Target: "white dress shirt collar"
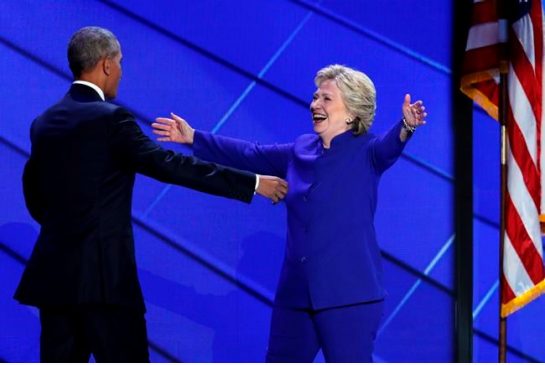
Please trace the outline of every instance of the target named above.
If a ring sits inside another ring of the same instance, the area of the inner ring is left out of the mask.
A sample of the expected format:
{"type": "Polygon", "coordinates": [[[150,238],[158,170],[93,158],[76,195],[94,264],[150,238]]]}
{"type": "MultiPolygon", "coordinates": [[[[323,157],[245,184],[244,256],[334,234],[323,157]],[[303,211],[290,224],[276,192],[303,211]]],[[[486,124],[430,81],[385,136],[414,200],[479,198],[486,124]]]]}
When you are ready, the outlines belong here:
{"type": "Polygon", "coordinates": [[[96,85],[90,82],[81,80],[77,80],[72,83],[74,84],[78,84],[85,85],[92,88],[93,89],[97,92],[103,101],[105,101],[105,99],[104,92],[96,85]]]}

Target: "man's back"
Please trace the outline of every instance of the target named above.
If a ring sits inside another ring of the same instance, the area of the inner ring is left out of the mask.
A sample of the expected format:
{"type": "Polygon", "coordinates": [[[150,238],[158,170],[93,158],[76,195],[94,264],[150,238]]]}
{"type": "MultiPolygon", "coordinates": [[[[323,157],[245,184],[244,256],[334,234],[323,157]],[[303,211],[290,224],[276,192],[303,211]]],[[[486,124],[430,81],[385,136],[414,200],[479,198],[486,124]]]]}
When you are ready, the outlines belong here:
{"type": "Polygon", "coordinates": [[[31,131],[32,151],[33,180],[25,179],[25,193],[32,191],[33,197],[38,199],[37,214],[43,229],[53,232],[57,231],[78,233],[100,225],[116,226],[129,223],[131,187],[134,179],[134,170],[129,169],[116,154],[115,146],[111,146],[111,135],[117,106],[102,101],[94,91],[86,86],[74,85],[71,90],[60,102],[49,109],[34,121],[31,131]],[[112,216],[104,217],[109,212],[114,212],[116,217],[124,216],[124,222],[120,222],[112,216]]]}
{"type": "Polygon", "coordinates": [[[32,215],[41,225],[41,231],[26,274],[16,295],[17,299],[26,304],[44,305],[94,303],[112,303],[136,306],[143,310],[143,302],[137,279],[131,223],[131,201],[135,170],[128,161],[123,160],[123,153],[115,143],[115,125],[123,111],[115,105],[102,101],[97,93],[87,86],[73,85],[69,93],[60,101],[35,120],[31,130],[32,152],[26,167],[23,181],[26,201],[32,215]]]}
{"type": "Polygon", "coordinates": [[[162,149],[143,134],[130,113],[123,108],[103,101],[93,89],[84,85],[74,84],[64,98],[34,121],[31,131],[32,149],[30,158],[26,165],[23,180],[26,204],[31,214],[41,225],[41,232],[15,296],[21,303],[39,306],[52,306],[97,303],[122,305],[145,309],[137,276],[131,222],[131,202],[135,173],[141,173],[161,181],[181,185],[196,190],[249,202],[252,198],[255,185],[255,175],[234,170],[162,149]]]}

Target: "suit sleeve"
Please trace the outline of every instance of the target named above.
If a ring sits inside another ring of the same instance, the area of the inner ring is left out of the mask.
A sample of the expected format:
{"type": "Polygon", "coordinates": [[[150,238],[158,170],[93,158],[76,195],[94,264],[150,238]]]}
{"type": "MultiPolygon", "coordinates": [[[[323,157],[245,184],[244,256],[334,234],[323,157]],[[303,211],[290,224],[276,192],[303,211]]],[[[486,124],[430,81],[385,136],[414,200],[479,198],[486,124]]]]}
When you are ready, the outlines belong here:
{"type": "Polygon", "coordinates": [[[256,177],[255,175],[245,171],[236,170],[212,163],[190,156],[185,156],[162,148],[146,136],[137,124],[133,116],[123,108],[118,108],[114,113],[114,119],[111,132],[111,147],[115,156],[119,159],[120,163],[132,170],[163,182],[183,186],[194,190],[247,202],[251,201],[254,194],[256,177]]]}
{"type": "Polygon", "coordinates": [[[36,171],[34,159],[31,156],[25,165],[22,178],[23,184],[23,192],[26,206],[30,214],[34,220],[41,224],[43,219],[43,203],[38,189],[36,171]]]}
{"type": "Polygon", "coordinates": [[[401,154],[409,138],[403,143],[400,138],[401,129],[404,123],[400,122],[395,124],[384,134],[375,138],[371,143],[371,155],[373,164],[379,173],[383,172],[394,164],[401,154]]]}
{"type": "MultiPolygon", "coordinates": [[[[31,150],[31,154],[24,167],[22,179],[23,187],[23,193],[27,209],[34,220],[41,224],[43,220],[44,212],[44,206],[43,199],[40,193],[39,186],[36,163],[36,160],[31,150]]],[[[33,136],[35,121],[33,121],[30,130],[30,137],[32,145],[34,145],[33,136]]]]}
{"type": "Polygon", "coordinates": [[[232,138],[215,135],[205,132],[199,131],[195,131],[193,149],[196,156],[219,163],[265,175],[272,175],[284,178],[286,177],[289,160],[293,148],[293,144],[280,144],[262,145],[232,138]]]}

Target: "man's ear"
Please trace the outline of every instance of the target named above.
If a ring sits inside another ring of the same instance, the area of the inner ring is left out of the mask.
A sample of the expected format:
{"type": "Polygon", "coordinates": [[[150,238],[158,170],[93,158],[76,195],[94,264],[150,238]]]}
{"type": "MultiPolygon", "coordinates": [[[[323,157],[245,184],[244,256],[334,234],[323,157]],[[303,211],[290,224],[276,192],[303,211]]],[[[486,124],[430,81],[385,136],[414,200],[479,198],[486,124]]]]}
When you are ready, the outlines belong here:
{"type": "Polygon", "coordinates": [[[110,75],[111,71],[111,59],[107,57],[106,57],[101,60],[104,75],[105,73],[108,77],[110,75]]]}

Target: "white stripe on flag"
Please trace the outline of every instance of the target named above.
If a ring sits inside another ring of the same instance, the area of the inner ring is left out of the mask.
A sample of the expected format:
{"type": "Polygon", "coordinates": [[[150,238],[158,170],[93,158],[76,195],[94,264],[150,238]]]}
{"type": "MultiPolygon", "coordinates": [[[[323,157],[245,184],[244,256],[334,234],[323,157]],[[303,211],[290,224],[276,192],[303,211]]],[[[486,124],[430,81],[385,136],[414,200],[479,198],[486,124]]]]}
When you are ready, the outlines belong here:
{"type": "Polygon", "coordinates": [[[507,283],[516,296],[517,297],[523,294],[534,286],[534,284],[525,269],[518,255],[514,249],[510,240],[507,234],[505,234],[503,270],[507,283]]]}
{"type": "Polygon", "coordinates": [[[521,171],[512,154],[509,143],[508,144],[508,151],[507,155],[508,159],[507,164],[508,168],[507,187],[508,191],[517,213],[522,221],[525,230],[532,241],[537,251],[541,253],[541,238],[540,227],[538,217],[538,210],[525,184],[521,171]]]}
{"type": "Polygon", "coordinates": [[[508,93],[509,95],[509,101],[513,115],[522,133],[529,152],[531,156],[533,164],[537,167],[537,151],[536,120],[532,108],[521,84],[513,69],[512,65],[510,64],[508,77],[509,83],[508,93]]]}
{"type": "Polygon", "coordinates": [[[532,23],[529,15],[526,15],[513,23],[512,27],[521,45],[523,46],[525,53],[532,65],[533,69],[535,69],[535,51],[534,44],[533,23],[532,23]]]}
{"type": "Polygon", "coordinates": [[[497,22],[490,22],[488,23],[483,23],[476,25],[472,26],[469,31],[468,39],[467,44],[466,51],[469,50],[497,44],[499,39],[499,30],[497,22]]]}

